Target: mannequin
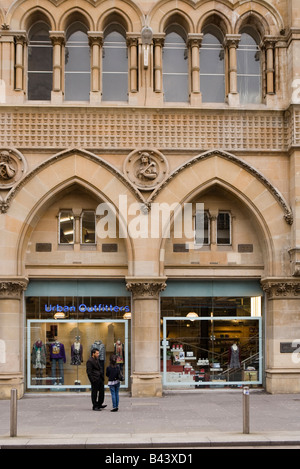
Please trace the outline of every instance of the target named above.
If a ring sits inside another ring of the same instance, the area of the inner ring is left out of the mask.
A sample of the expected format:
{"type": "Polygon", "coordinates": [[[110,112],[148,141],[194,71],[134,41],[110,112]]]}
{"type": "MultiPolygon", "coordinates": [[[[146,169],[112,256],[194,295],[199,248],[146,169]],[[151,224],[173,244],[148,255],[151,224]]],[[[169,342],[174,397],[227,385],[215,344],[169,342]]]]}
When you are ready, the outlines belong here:
{"type": "Polygon", "coordinates": [[[60,343],[57,338],[56,336],[54,342],[50,344],[50,358],[52,366],[52,374],[53,384],[56,384],[56,374],[57,364],[58,366],[59,372],[58,383],[62,385],[63,383],[64,385],[64,374],[63,363],[66,363],[66,358],[64,344],[60,343]]]}
{"type": "MultiPolygon", "coordinates": [[[[41,339],[38,339],[33,345],[32,349],[31,358],[31,362],[33,366],[33,367],[36,371],[36,377],[38,381],[42,380],[43,376],[43,371],[46,367],[46,348],[41,339]]],[[[39,384],[43,384],[40,382],[36,383],[39,384]]]]}
{"type": "Polygon", "coordinates": [[[240,368],[240,350],[237,344],[235,343],[230,347],[229,352],[229,367],[235,369],[240,368]]]}
{"type": "Polygon", "coordinates": [[[124,358],[124,344],[120,342],[122,341],[119,338],[114,345],[114,352],[117,358],[117,366],[118,364],[122,373],[123,371],[123,367],[125,359],[124,358]]]}
{"type": "Polygon", "coordinates": [[[105,345],[103,344],[101,340],[96,340],[91,347],[91,352],[94,348],[98,350],[99,350],[99,360],[100,364],[103,374],[104,374],[105,357],[106,355],[105,345]]]}
{"type": "Polygon", "coordinates": [[[71,346],[71,365],[81,365],[81,364],[83,361],[83,348],[80,342],[80,336],[76,336],[75,339],[74,343],[71,346]]]}

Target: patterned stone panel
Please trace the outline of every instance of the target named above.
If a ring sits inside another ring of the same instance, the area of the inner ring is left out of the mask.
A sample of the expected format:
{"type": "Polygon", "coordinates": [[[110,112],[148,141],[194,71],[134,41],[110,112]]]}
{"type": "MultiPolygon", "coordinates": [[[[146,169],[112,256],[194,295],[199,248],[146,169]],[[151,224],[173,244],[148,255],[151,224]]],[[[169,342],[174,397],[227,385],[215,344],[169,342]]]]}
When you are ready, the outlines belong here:
{"type": "MultiPolygon", "coordinates": [[[[125,108],[113,108],[83,109],[60,108],[56,109],[46,108],[40,109],[23,107],[15,111],[0,109],[0,146],[8,146],[20,148],[60,148],[79,147],[87,149],[128,149],[151,146],[162,149],[178,150],[206,150],[218,148],[230,151],[286,151],[290,143],[289,119],[285,118],[284,113],[280,111],[181,110],[152,110],[125,108]]],[[[294,122],[294,140],[300,140],[300,113],[294,116],[299,122],[294,122]]]]}

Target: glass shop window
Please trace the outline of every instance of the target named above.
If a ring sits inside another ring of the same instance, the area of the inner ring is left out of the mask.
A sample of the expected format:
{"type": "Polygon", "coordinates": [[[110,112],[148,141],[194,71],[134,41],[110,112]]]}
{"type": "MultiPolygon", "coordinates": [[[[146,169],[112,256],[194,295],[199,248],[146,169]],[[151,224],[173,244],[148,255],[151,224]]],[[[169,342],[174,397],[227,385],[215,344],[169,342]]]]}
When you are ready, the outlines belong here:
{"type": "Polygon", "coordinates": [[[184,32],[174,27],[172,27],[167,31],[163,51],[163,78],[164,98],[165,102],[189,102],[189,84],[188,55],[184,32]]]}
{"type": "Polygon", "coordinates": [[[231,214],[228,212],[221,212],[218,214],[217,221],[217,244],[222,245],[231,245],[231,214]]]}
{"type": "Polygon", "coordinates": [[[28,57],[28,100],[50,100],[51,96],[53,72],[53,49],[49,34],[49,26],[43,22],[38,22],[32,26],[29,32],[28,57]]]}
{"type": "Polygon", "coordinates": [[[76,101],[88,101],[90,92],[90,49],[88,39],[87,30],[84,25],[79,22],[77,22],[70,26],[67,32],[67,39],[65,51],[65,99],[69,101],[71,100],[76,101]]]}
{"type": "Polygon", "coordinates": [[[242,32],[241,37],[237,51],[237,66],[238,90],[241,104],[252,103],[261,103],[261,52],[258,43],[247,29],[246,31],[242,32]]]}
{"type": "Polygon", "coordinates": [[[112,25],[106,32],[104,39],[103,49],[102,70],[102,99],[105,101],[128,101],[128,52],[126,42],[125,32],[117,25],[112,25]]]}
{"type": "Polygon", "coordinates": [[[74,244],[75,235],[75,229],[74,216],[72,211],[70,210],[64,210],[60,212],[59,217],[59,244],[74,244]]]}
{"type": "Polygon", "coordinates": [[[202,94],[202,102],[217,102],[221,103],[225,101],[225,80],[224,57],[224,49],[222,45],[222,42],[219,31],[215,31],[215,28],[211,28],[206,32],[204,34],[202,44],[200,50],[200,90],[202,94]]]}
{"type": "Polygon", "coordinates": [[[84,244],[95,244],[96,242],[96,234],[95,230],[96,226],[95,212],[93,211],[83,211],[81,218],[81,243],[84,244]]]}

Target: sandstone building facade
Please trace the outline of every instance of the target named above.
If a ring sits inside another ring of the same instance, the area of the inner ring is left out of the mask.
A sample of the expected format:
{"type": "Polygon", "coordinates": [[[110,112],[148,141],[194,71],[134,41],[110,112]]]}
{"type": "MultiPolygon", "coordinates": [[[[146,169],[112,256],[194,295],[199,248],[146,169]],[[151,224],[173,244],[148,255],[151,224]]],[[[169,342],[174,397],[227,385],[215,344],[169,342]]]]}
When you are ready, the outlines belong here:
{"type": "Polygon", "coordinates": [[[300,8],[298,0],[157,0],[78,0],[0,0],[0,254],[0,398],[8,398],[12,387],[20,392],[86,389],[85,361],[93,342],[99,341],[104,367],[111,353],[116,352],[126,375],[122,386],[136,396],[160,396],[166,387],[234,386],[251,382],[271,392],[300,392],[300,373],[297,344],[300,339],[300,215],[299,211],[300,121],[300,8]],[[186,207],[193,235],[179,229],[174,212],[164,220],[159,210],[163,208],[186,207]],[[201,243],[194,238],[201,207],[202,233],[201,243]]]}

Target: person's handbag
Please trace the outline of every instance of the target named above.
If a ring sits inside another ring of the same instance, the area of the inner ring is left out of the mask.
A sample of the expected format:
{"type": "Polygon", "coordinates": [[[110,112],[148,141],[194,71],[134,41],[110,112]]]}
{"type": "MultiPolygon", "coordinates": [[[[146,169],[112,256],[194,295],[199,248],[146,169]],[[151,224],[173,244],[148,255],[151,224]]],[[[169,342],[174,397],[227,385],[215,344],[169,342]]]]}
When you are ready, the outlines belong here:
{"type": "Polygon", "coordinates": [[[119,367],[118,368],[118,378],[116,378],[120,381],[124,381],[125,379],[119,367]]]}

